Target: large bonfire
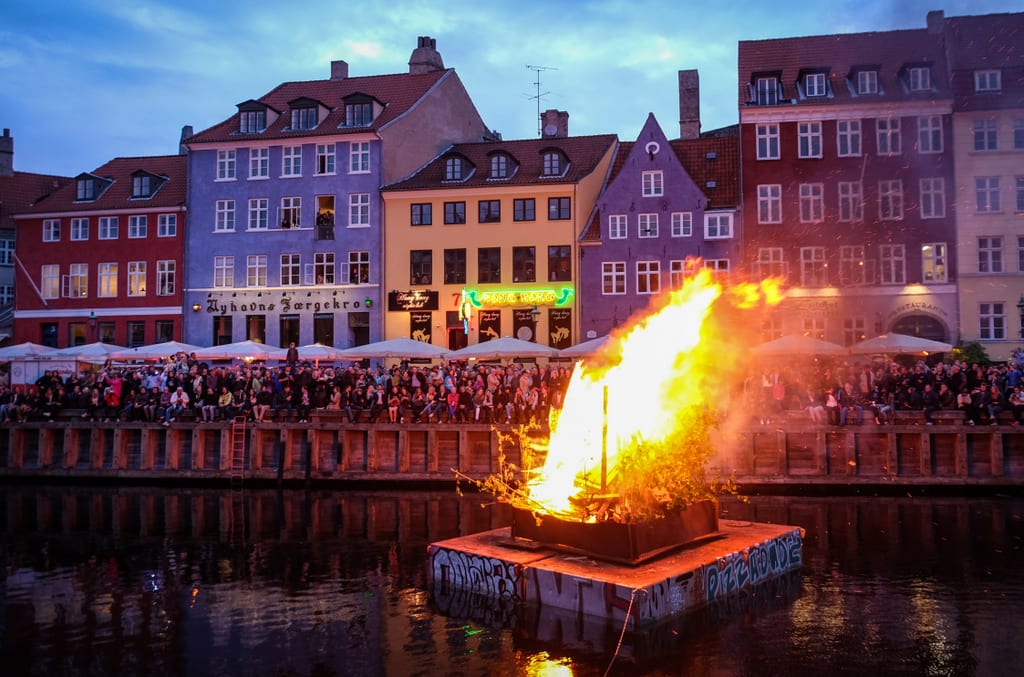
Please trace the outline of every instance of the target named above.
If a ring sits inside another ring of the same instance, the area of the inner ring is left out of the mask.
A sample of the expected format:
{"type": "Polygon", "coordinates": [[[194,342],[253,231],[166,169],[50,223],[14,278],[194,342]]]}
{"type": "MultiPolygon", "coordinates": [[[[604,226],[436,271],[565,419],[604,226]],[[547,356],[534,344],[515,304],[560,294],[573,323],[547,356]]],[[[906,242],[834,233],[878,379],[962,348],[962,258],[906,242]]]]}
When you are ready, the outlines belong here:
{"type": "Polygon", "coordinates": [[[505,465],[499,473],[478,483],[480,487],[519,508],[564,519],[629,521],[654,518],[729,489],[728,479],[707,477],[706,464],[713,451],[709,435],[731,397],[746,350],[759,323],[756,310],[779,301],[780,292],[774,281],[723,286],[704,271],[664,298],[659,308],[612,337],[600,356],[577,364],[561,409],[551,411],[548,440],[539,440],[536,430],[518,431],[514,437],[521,450],[522,467],[505,465]]]}

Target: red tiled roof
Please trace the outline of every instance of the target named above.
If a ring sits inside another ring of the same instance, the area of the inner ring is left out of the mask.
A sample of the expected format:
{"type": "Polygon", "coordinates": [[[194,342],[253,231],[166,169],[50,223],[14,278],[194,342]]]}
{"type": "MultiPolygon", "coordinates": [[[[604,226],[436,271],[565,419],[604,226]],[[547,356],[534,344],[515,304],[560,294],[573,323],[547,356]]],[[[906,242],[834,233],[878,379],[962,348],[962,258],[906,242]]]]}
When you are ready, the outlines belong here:
{"type": "Polygon", "coordinates": [[[163,156],[115,158],[89,173],[99,177],[114,180],[94,201],[76,201],[77,185],[74,179],[43,201],[22,212],[26,214],[59,212],[102,211],[159,207],[176,207],[184,204],[186,199],[187,155],[170,155],[163,156]],[[154,175],[168,177],[153,197],[148,199],[131,199],[133,188],[132,174],[140,169],[154,175]]]}
{"type": "Polygon", "coordinates": [[[37,202],[44,199],[62,186],[73,180],[68,177],[21,172],[16,172],[10,176],[0,176],[0,228],[14,228],[13,215],[23,212],[37,202]]]}
{"type": "Polygon", "coordinates": [[[874,101],[914,101],[948,97],[950,93],[946,76],[947,68],[940,35],[931,33],[924,29],[786,38],[739,42],[738,73],[740,107],[746,106],[751,99],[749,87],[754,73],[781,72],[785,105],[793,98],[802,104],[831,105],[874,101]],[[832,96],[800,99],[795,86],[802,69],[828,68],[832,96]],[[885,94],[858,97],[852,94],[846,80],[852,69],[858,66],[879,67],[879,80],[885,94]],[[898,74],[905,63],[933,63],[932,78],[933,91],[908,92],[898,80],[898,74]]]}
{"type": "Polygon", "coordinates": [[[597,164],[617,138],[614,134],[588,136],[552,137],[526,140],[496,141],[456,144],[448,149],[411,177],[386,186],[383,190],[415,190],[444,188],[459,189],[489,187],[576,183],[594,171],[597,164]],[[543,150],[558,149],[567,157],[568,165],[565,175],[558,177],[542,178],[543,150]],[[518,166],[508,179],[490,179],[490,156],[497,152],[506,153],[518,166]],[[445,181],[446,159],[455,154],[467,160],[474,169],[467,179],[460,181],[445,181]]]}
{"type": "Polygon", "coordinates": [[[945,22],[949,58],[953,69],[1003,68],[1024,68],[1024,13],[980,15],[976,16],[950,17],[945,22]]]}
{"type": "Polygon", "coordinates": [[[188,144],[267,139],[313,137],[327,134],[364,133],[369,129],[377,129],[405,113],[432,87],[452,70],[448,69],[418,74],[396,74],[321,80],[287,82],[279,85],[257,100],[282,113],[263,133],[239,134],[239,113],[235,114],[223,121],[186,139],[188,144]],[[384,109],[369,127],[338,127],[344,120],[344,97],[358,93],[370,96],[384,104],[384,109]],[[282,131],[291,123],[288,102],[301,98],[315,99],[331,109],[327,117],[311,130],[282,131]]]}

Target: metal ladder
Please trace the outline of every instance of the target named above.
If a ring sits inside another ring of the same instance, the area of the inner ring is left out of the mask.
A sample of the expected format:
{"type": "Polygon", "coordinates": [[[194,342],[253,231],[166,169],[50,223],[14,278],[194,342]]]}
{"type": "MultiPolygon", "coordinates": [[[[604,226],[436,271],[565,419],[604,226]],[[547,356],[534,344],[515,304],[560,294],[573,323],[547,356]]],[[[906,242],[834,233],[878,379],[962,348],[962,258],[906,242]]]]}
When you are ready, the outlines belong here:
{"type": "Polygon", "coordinates": [[[246,416],[236,416],[233,420],[231,426],[231,466],[230,470],[231,504],[231,527],[230,531],[232,543],[245,541],[245,499],[243,491],[243,484],[245,465],[246,428],[246,416]]]}

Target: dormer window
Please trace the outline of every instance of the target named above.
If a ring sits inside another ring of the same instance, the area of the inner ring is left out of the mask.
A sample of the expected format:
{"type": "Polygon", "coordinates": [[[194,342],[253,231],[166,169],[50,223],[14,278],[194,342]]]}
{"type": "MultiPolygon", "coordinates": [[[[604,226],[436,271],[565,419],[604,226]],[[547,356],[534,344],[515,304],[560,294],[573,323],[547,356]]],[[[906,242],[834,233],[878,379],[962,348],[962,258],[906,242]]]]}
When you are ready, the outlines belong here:
{"type": "MultiPolygon", "coordinates": [[[[240,114],[239,121],[239,133],[246,134],[250,134],[261,133],[265,131],[268,121],[267,106],[259,101],[253,100],[249,100],[237,105],[240,114]]],[[[271,123],[276,117],[276,112],[274,118],[269,120],[271,123]]]]}
{"type": "Polygon", "coordinates": [[[926,66],[914,66],[906,68],[906,77],[907,85],[910,91],[927,91],[931,89],[930,67],[926,66]]]}
{"type": "Polygon", "coordinates": [[[774,75],[767,75],[755,77],[754,82],[755,95],[754,99],[757,105],[777,105],[779,101],[780,95],[779,78],[774,75]]]}
{"type": "Polygon", "coordinates": [[[142,199],[152,197],[163,183],[164,179],[144,171],[140,170],[132,174],[132,199],[142,199]]]}
{"type": "Polygon", "coordinates": [[[81,201],[90,201],[96,198],[95,181],[91,178],[80,178],[77,182],[77,187],[76,200],[81,201]]]}
{"type": "Polygon", "coordinates": [[[446,159],[445,166],[445,180],[449,181],[456,180],[462,180],[464,170],[462,158],[456,157],[451,157],[446,159]]]}
{"type": "Polygon", "coordinates": [[[867,95],[879,93],[878,70],[869,68],[857,70],[854,74],[853,81],[857,95],[867,95]]]}
{"type": "Polygon", "coordinates": [[[291,110],[291,124],[290,126],[292,130],[307,130],[314,129],[318,123],[317,107],[304,107],[291,110]]]}
{"type": "Polygon", "coordinates": [[[804,93],[806,97],[823,97],[827,95],[827,85],[826,74],[822,72],[814,72],[806,74],[803,78],[803,83],[804,93]]]}
{"type": "Polygon", "coordinates": [[[998,70],[982,70],[974,72],[975,92],[997,92],[1001,91],[1001,72],[998,70]]]}
{"type": "Polygon", "coordinates": [[[509,163],[507,155],[499,152],[498,154],[492,155],[490,161],[490,179],[504,179],[509,177],[509,163]]]}
{"type": "Polygon", "coordinates": [[[558,150],[548,150],[543,152],[542,159],[542,176],[550,177],[555,176],[562,176],[567,169],[567,164],[565,156],[558,150]]]}

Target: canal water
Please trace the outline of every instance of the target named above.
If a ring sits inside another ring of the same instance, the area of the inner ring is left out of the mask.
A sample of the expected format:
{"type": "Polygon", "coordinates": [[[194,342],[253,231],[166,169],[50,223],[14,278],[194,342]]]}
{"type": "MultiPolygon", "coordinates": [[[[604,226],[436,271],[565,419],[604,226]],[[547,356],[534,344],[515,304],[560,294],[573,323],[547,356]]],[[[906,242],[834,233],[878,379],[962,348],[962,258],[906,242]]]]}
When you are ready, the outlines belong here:
{"type": "Polygon", "coordinates": [[[351,491],[294,492],[49,486],[3,487],[0,495],[0,675],[709,675],[1020,675],[1024,665],[1024,498],[927,496],[835,497],[763,496],[721,502],[724,517],[798,525],[806,530],[801,572],[699,613],[626,635],[618,625],[545,609],[508,609],[468,596],[432,595],[425,573],[426,549],[430,542],[507,525],[508,509],[453,492],[351,491]]]}

